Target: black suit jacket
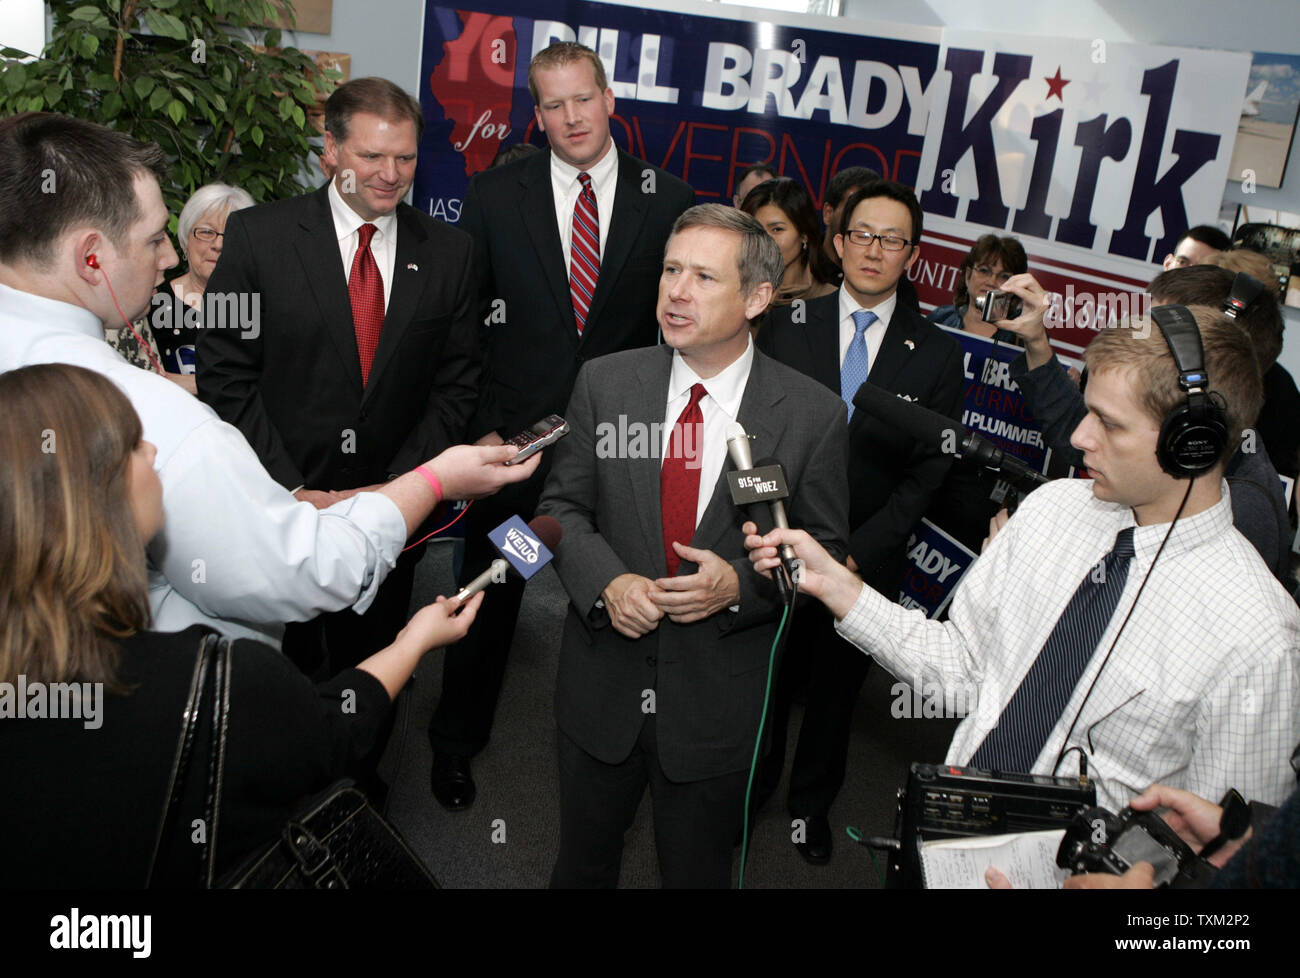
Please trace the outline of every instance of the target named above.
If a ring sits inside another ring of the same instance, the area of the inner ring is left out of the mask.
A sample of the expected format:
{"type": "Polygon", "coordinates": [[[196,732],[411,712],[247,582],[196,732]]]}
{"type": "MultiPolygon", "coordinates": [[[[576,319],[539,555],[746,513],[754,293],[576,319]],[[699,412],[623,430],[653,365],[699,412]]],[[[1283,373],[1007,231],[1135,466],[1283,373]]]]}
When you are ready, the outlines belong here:
{"type": "MultiPolygon", "coordinates": [[[[557,572],[570,598],[557,680],[557,725],[586,752],[609,764],[628,758],[647,713],[647,692],[653,690],[659,760],[667,777],[676,781],[700,780],[746,769],[752,760],[780,604],[771,580],[754,572],[743,545],[743,515],[731,500],[724,465],[690,546],[712,551],[734,567],[740,584],[739,612],[724,610],[696,623],[677,625],[665,617],[654,631],[633,641],[619,634],[595,605],[605,587],[620,574],[633,573],[653,579],[667,575],[662,532],[658,434],[640,442],[653,450],[643,452],[613,443],[613,432],[663,423],[673,351],[665,346],[610,355],[583,366],[566,413],[573,431],[554,448],[555,462],[537,511],[556,517],[565,531],[554,556],[557,572]]],[[[756,352],[737,418],[752,438],[752,455],[780,459],[789,481],[788,521],[817,537],[838,559],[843,553],[847,511],[845,407],[808,379],[756,352]]],[[[684,561],[678,575],[695,573],[697,565],[684,561]]]]}
{"type": "MultiPolygon", "coordinates": [[[[849,550],[867,583],[893,601],[897,596],[903,573],[903,553],[909,533],[922,516],[944,480],[953,459],[936,448],[924,447],[859,408],[849,424],[850,537],[849,550]]],[[[960,343],[898,302],[878,354],[869,366],[868,381],[959,421],[965,391],[960,343]]],[[[808,301],[802,310],[804,322],[794,322],[796,307],[773,309],[770,321],[758,334],[759,348],[840,394],[839,291],[808,301]]]]}
{"type": "Polygon", "coordinates": [[[577,331],[555,209],[549,150],[474,176],[467,191],[460,225],[473,237],[485,361],[483,393],[471,431],[473,439],[493,430],[508,438],[548,414],[563,412],[582,362],[613,352],[655,344],[658,332],[655,311],[665,245],[675,219],[695,202],[694,191],[681,180],[618,149],[617,188],[597,287],[582,336],[577,331]]]}
{"type": "Polygon", "coordinates": [[[389,474],[405,472],[464,438],[477,399],[480,362],[469,236],[404,204],[398,206],[396,256],[385,320],[367,384],[363,387],[348,290],[326,187],[310,194],[233,213],[227,221],[223,252],[209,283],[209,294],[247,293],[259,297],[258,336],[227,329],[204,329],[197,348],[198,393],[224,419],[240,428],[272,476],[287,488],[343,489],[383,482],[389,474]]]}

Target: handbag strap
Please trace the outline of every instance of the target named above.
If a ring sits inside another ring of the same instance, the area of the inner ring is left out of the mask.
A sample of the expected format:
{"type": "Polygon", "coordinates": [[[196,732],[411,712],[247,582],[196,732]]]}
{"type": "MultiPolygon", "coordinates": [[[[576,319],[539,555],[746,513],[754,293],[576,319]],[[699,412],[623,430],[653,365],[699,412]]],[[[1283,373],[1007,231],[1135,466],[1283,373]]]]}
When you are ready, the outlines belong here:
{"type": "Polygon", "coordinates": [[[178,811],[191,755],[204,691],[214,650],[220,637],[212,632],[202,636],[182,716],[182,720],[168,785],[168,790],[159,819],[157,831],[145,882],[146,887],[152,886],[159,855],[178,811]]]}
{"type": "Polygon", "coordinates": [[[205,888],[212,889],[215,873],[217,839],[227,742],[232,660],[230,639],[222,638],[218,654],[214,657],[213,712],[212,739],[209,760],[205,815],[208,829],[202,856],[201,882],[205,888]]]}

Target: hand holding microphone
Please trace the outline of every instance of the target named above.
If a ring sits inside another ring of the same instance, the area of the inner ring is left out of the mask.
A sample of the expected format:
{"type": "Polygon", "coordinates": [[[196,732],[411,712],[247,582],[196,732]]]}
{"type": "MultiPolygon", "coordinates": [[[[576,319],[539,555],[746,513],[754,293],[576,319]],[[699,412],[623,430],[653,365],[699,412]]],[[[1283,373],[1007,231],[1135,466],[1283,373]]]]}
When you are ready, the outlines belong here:
{"type": "Polygon", "coordinates": [[[456,594],[454,600],[463,602],[487,588],[491,583],[503,583],[512,572],[527,580],[553,559],[553,552],[562,538],[563,530],[558,521],[547,515],[538,515],[525,526],[519,516],[513,516],[490,532],[489,537],[502,556],[495,559],[486,569],[467,584],[456,594]]]}
{"type": "Polygon", "coordinates": [[[838,618],[844,618],[855,603],[864,585],[858,576],[837,561],[807,531],[776,528],[761,536],[754,522],[746,522],[742,529],[746,534],[745,543],[753,569],[761,573],[773,572],[784,563],[778,552],[789,549],[793,555],[793,577],[797,580],[800,590],[817,598],[838,618]]]}

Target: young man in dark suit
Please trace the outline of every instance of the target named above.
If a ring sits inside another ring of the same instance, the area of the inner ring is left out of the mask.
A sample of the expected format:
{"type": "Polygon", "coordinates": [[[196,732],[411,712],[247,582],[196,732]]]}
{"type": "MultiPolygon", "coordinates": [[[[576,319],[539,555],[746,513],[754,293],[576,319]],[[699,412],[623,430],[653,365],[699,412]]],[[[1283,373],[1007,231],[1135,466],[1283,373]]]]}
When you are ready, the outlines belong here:
{"type": "MultiPolygon", "coordinates": [[[[497,445],[548,415],[563,413],[581,363],[594,357],[656,343],[655,299],[664,246],[675,218],[694,203],[694,193],[684,182],[615,148],[608,127],[615,103],[599,56],[582,45],[558,41],[535,56],[528,72],[538,128],[547,134],[551,150],[474,176],[467,191],[461,225],[472,237],[485,358],[483,394],[469,437],[497,445]]],[[[476,793],[469,760],[487,744],[522,595],[522,581],[495,584],[485,598],[487,607],[465,640],[446,651],[442,694],[428,732],[435,753],[430,784],[439,802],[452,811],[469,807],[476,793]]],[[[514,513],[529,520],[536,505],[550,459],[544,458],[537,476],[488,504],[476,503],[467,516],[464,575],[477,575],[497,556],[486,533],[514,513]]]]}
{"type": "MultiPolygon", "coordinates": [[[[480,358],[468,235],[401,203],[412,182],[423,119],[419,104],[391,81],[365,77],[341,85],[327,100],[324,160],[333,179],[314,193],[233,213],[225,230],[223,254],[209,282],[209,295],[254,297],[257,330],[206,329],[197,346],[198,395],[244,434],[271,476],[302,499],[325,509],[359,489],[372,488],[463,439],[478,396],[480,358]]],[[[389,644],[406,622],[415,565],[421,550],[404,552],[364,616],[346,609],[288,629],[285,652],[309,669],[323,644],[334,672],[389,644]]]]}
{"type": "MultiPolygon", "coordinates": [[[[911,188],[883,180],[853,194],[846,203],[835,243],[845,275],[839,292],[774,311],[770,323],[759,333],[759,347],[776,359],[811,376],[840,395],[849,406],[850,536],[848,566],[880,593],[896,598],[903,579],[905,542],[945,478],[953,457],[915,442],[851,404],[864,380],[958,420],[965,386],[959,344],[898,300],[898,283],[918,257],[923,215],[911,188]]],[[[808,700],[791,776],[788,801],[792,816],[804,820],[805,836],[795,843],[808,861],[822,864],[830,858],[829,809],[844,779],[851,718],[870,660],[836,635],[829,616],[809,613],[795,652],[811,657],[808,700]]],[[[766,786],[770,792],[780,777],[789,689],[779,693],[766,786]]]]}
{"type": "Polygon", "coordinates": [[[556,553],[556,570],[570,597],[556,689],[562,840],[551,882],[554,887],[614,887],[618,881],[623,839],[648,784],[653,795],[656,844],[664,887],[726,887],[730,884],[733,840],[741,824],[747,778],[762,717],[770,651],[782,605],[772,582],[749,571],[740,529],[745,517],[732,501],[726,477],[728,423],[738,422],[750,437],[753,457],[779,459],[789,480],[788,520],[839,551],[847,528],[846,435],[843,403],[815,382],[754,350],[748,323],[765,309],[784,266],[778,248],[755,219],[733,208],[714,204],[692,208],[678,220],[666,249],[657,305],[665,345],[606,356],[583,366],[567,411],[573,432],[560,442],[539,510],[558,519],[565,531],[556,553]]]}

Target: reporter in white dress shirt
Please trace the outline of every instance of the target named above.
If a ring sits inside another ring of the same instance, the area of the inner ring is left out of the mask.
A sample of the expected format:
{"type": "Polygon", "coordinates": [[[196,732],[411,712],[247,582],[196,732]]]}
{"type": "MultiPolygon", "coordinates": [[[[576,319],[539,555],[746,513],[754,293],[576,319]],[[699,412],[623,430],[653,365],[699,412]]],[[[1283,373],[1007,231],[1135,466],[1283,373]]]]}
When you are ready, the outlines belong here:
{"type": "Polygon", "coordinates": [[[1074,775],[1085,755],[1101,804],[1117,809],[1156,781],[1214,799],[1234,785],[1249,797],[1278,804],[1295,784],[1288,758],[1300,734],[1300,610],[1233,524],[1223,466],[1257,412],[1262,392],[1253,350],[1245,333],[1212,309],[1193,308],[1203,341],[1210,388],[1226,403],[1228,435],[1223,458],[1194,480],[1176,478],[1164,470],[1155,456],[1161,416],[1185,400],[1166,341],[1148,319],[1101,331],[1086,353],[1091,378],[1085,393],[1089,413],[1072,434],[1092,480],[1059,480],[1033,492],[968,571],[955,592],[948,622],[931,621],[880,596],[800,530],[779,530],[745,539],[755,571],[776,567],[775,547],[788,542],[802,562],[800,586],[832,610],[838,631],[900,678],[928,688],[978,690],[978,708],[972,706],[950,745],[945,763],[967,764],[993,730],[1079,585],[1114,546],[1119,531],[1133,526],[1134,555],[1116,608],[1029,773],[1074,775]]]}
{"type": "Polygon", "coordinates": [[[538,459],[511,468],[499,464],[515,452],[506,447],[455,446],[424,465],[429,477],[414,471],[322,511],[298,501],[268,475],[240,432],[175,385],[131,366],[104,343],[104,327],[143,314],[164,270],[176,264],[158,181],[166,176],[163,152],[99,125],[50,113],[26,113],[0,121],[0,371],[42,362],[70,362],[106,375],[125,392],[143,421],[145,438],[157,446],[156,466],[163,486],[167,523],[150,548],[150,597],[155,629],[171,632],[201,621],[232,635],[279,644],[283,623],[350,606],[364,612],[412,531],[442,498],[475,498],[530,476],[538,459]]]}

